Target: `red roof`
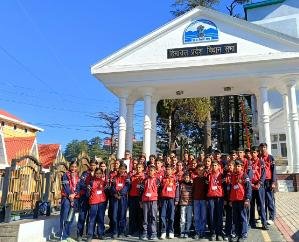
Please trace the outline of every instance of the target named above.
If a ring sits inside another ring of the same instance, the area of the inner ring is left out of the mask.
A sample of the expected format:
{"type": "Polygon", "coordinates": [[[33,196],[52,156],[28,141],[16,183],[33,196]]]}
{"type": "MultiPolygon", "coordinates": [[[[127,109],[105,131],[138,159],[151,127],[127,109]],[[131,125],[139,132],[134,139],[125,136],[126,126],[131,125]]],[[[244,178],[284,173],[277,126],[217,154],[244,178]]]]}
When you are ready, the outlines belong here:
{"type": "Polygon", "coordinates": [[[60,145],[58,144],[39,144],[38,146],[39,158],[42,164],[42,167],[47,169],[51,167],[54,163],[57,157],[58,152],[60,148],[60,145]]]}
{"type": "Polygon", "coordinates": [[[35,140],[35,136],[31,136],[33,137],[14,137],[4,138],[5,145],[7,157],[8,164],[11,164],[11,160],[15,158],[19,158],[21,156],[26,155],[30,155],[30,151],[31,151],[35,140]]]}
{"type": "Polygon", "coordinates": [[[4,110],[1,110],[0,108],[0,115],[6,116],[6,117],[14,119],[19,121],[24,122],[24,121],[13,115],[9,113],[4,110]]]}

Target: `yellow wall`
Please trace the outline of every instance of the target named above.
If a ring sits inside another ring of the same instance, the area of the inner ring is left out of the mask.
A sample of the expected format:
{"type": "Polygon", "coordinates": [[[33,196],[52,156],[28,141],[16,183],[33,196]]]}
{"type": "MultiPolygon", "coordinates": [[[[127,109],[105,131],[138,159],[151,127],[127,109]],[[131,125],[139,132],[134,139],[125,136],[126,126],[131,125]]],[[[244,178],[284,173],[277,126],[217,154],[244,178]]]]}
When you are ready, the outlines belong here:
{"type": "Polygon", "coordinates": [[[27,132],[25,132],[25,127],[17,125],[17,127],[18,128],[14,129],[14,124],[10,123],[5,123],[5,124],[2,128],[4,136],[4,138],[17,137],[29,137],[36,136],[36,133],[37,131],[27,128],[27,132]]]}

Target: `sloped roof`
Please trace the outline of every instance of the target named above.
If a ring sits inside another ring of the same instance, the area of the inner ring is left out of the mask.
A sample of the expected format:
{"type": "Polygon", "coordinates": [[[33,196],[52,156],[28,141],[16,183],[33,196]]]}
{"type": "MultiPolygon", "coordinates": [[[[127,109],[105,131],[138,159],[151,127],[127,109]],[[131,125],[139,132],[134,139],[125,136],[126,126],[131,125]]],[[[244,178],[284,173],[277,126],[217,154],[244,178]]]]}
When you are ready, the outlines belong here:
{"type": "Polygon", "coordinates": [[[8,164],[11,164],[11,160],[15,158],[17,158],[24,155],[30,155],[30,151],[31,151],[35,141],[35,137],[33,136],[31,137],[14,137],[4,138],[5,147],[7,156],[7,160],[8,164]]]}
{"type": "Polygon", "coordinates": [[[47,169],[51,167],[54,163],[57,157],[58,153],[60,149],[60,145],[58,144],[39,144],[38,147],[38,151],[40,160],[43,168],[47,169]]]}
{"type": "Polygon", "coordinates": [[[283,3],[286,0],[267,0],[263,1],[255,3],[245,4],[244,6],[245,12],[248,9],[250,9],[262,7],[275,4],[283,3]]]}
{"type": "Polygon", "coordinates": [[[4,110],[0,109],[0,119],[1,119],[12,122],[13,123],[18,124],[22,126],[30,128],[37,131],[42,131],[44,130],[38,127],[28,123],[13,115],[4,110]]]}

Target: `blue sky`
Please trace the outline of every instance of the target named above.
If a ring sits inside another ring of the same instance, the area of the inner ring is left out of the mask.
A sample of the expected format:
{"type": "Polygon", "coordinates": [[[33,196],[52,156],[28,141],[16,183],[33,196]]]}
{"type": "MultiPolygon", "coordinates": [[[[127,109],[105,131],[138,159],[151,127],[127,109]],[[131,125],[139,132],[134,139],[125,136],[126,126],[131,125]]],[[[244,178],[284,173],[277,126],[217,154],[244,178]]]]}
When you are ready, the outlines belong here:
{"type": "MultiPolygon", "coordinates": [[[[79,1],[70,1],[46,0],[40,1],[26,0],[1,0],[0,31],[1,31],[0,46],[0,107],[24,120],[45,129],[38,136],[38,143],[60,143],[63,147],[73,139],[89,139],[98,135],[100,121],[92,117],[99,111],[109,112],[118,110],[118,100],[90,74],[90,66],[96,62],[171,20],[173,17],[170,12],[173,0],[159,0],[101,1],[97,0],[79,1]]],[[[135,107],[137,137],[141,137],[142,114],[143,110],[141,103],[135,107]]],[[[226,0],[216,7],[221,11],[226,12],[225,8],[226,0]]]]}

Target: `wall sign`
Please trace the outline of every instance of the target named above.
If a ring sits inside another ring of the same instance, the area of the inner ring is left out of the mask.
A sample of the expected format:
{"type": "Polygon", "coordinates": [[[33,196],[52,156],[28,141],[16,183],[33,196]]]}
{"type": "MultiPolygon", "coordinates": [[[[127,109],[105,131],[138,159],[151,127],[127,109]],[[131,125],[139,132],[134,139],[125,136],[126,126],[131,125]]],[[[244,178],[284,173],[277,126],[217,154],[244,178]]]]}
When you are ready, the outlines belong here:
{"type": "Polygon", "coordinates": [[[199,46],[182,48],[168,49],[167,52],[167,57],[168,59],[177,58],[189,57],[202,56],[213,55],[226,54],[237,53],[237,43],[233,43],[229,44],[214,45],[204,46],[199,46]]]}
{"type": "Polygon", "coordinates": [[[213,41],[217,41],[219,40],[218,33],[218,29],[217,27],[212,21],[204,19],[200,19],[193,21],[185,30],[183,36],[183,43],[185,44],[207,42],[213,41]]]}

